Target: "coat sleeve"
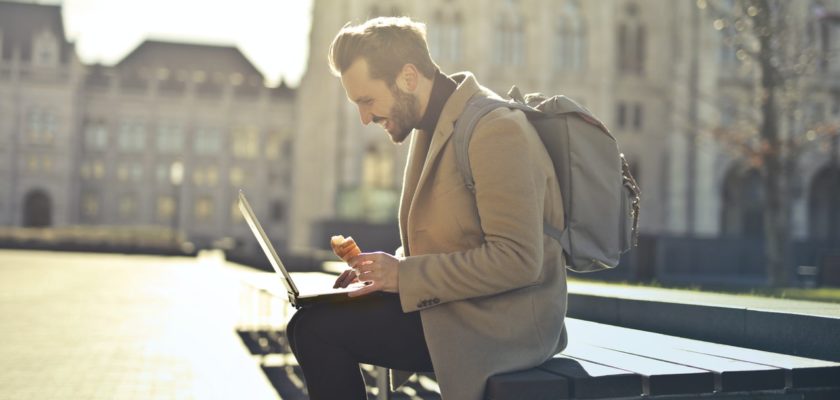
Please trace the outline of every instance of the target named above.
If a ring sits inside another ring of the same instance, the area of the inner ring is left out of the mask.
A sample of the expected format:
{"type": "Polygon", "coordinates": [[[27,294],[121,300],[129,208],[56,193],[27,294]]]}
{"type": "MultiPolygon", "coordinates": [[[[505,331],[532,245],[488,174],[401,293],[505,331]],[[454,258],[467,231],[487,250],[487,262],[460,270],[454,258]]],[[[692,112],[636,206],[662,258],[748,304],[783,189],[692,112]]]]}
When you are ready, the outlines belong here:
{"type": "Polygon", "coordinates": [[[543,214],[546,189],[546,175],[540,166],[541,154],[537,153],[533,140],[539,141],[536,133],[521,112],[501,109],[490,113],[477,125],[470,143],[469,156],[476,189],[476,204],[484,237],[483,243],[478,247],[453,253],[410,256],[400,261],[399,278],[399,290],[403,311],[409,312],[454,301],[496,294],[536,284],[542,275],[543,261],[543,214]]]}

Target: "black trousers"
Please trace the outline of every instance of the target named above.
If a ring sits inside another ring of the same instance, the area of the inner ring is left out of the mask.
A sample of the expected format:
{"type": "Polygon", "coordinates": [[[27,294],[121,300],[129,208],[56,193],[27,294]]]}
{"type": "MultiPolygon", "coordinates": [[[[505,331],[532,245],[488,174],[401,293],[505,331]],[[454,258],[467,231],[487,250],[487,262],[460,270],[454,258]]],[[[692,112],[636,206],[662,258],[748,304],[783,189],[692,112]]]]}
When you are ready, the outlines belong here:
{"type": "Polygon", "coordinates": [[[358,363],[369,364],[409,371],[432,372],[432,365],[423,333],[419,312],[403,313],[397,294],[385,293],[374,293],[349,302],[317,304],[298,310],[287,325],[287,333],[290,345],[302,369],[311,400],[332,399],[366,399],[366,389],[358,363]]]}

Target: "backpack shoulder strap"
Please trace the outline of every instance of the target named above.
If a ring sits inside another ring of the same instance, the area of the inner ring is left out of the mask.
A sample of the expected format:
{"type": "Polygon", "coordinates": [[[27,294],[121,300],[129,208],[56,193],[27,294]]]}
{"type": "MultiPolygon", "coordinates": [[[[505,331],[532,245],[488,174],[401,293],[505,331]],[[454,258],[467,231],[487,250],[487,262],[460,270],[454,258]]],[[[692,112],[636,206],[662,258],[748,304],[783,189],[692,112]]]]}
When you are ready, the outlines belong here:
{"type": "MultiPolygon", "coordinates": [[[[527,105],[516,101],[505,101],[497,98],[480,97],[471,99],[460,117],[456,120],[453,135],[455,150],[456,164],[467,188],[475,195],[475,184],[471,169],[468,152],[469,148],[469,143],[475,127],[480,119],[491,111],[501,107],[523,110],[529,118],[541,118],[545,116],[543,112],[527,105]]],[[[543,228],[544,233],[560,241],[564,232],[551,225],[548,221],[544,221],[543,228]]]]}
{"type": "Polygon", "coordinates": [[[456,165],[463,178],[466,187],[475,195],[475,187],[468,154],[470,141],[474,130],[480,119],[490,112],[501,107],[520,109],[529,114],[537,111],[526,105],[511,101],[506,101],[501,99],[488,97],[476,97],[469,101],[464,111],[455,122],[453,137],[455,149],[456,165]]]}

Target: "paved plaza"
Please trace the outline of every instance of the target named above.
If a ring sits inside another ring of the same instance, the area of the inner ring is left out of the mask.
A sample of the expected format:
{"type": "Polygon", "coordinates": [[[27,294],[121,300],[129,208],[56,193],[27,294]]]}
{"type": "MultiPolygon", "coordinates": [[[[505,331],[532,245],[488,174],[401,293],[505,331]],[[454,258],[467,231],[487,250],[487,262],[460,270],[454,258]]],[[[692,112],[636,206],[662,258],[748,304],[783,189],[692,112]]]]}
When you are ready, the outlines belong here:
{"type": "Polygon", "coordinates": [[[240,283],[233,268],[224,265],[220,256],[208,255],[196,258],[116,255],[0,250],[0,399],[275,399],[279,397],[235,333],[240,303],[240,283]]]}

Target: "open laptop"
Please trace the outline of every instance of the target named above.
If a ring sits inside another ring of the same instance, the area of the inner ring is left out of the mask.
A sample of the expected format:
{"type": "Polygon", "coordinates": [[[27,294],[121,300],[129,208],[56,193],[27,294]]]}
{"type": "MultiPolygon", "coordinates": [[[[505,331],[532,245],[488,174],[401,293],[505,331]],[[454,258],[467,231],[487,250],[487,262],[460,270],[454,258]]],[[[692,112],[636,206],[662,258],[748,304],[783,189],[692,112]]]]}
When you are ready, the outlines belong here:
{"type": "Polygon", "coordinates": [[[256,238],[275,271],[283,277],[282,281],[287,290],[289,301],[295,308],[299,308],[313,304],[327,302],[341,302],[353,300],[347,293],[363,287],[364,283],[357,283],[350,285],[346,288],[333,288],[329,287],[312,293],[301,294],[261,226],[254,213],[242,190],[239,190],[239,196],[238,205],[253,234],[256,238]]]}

